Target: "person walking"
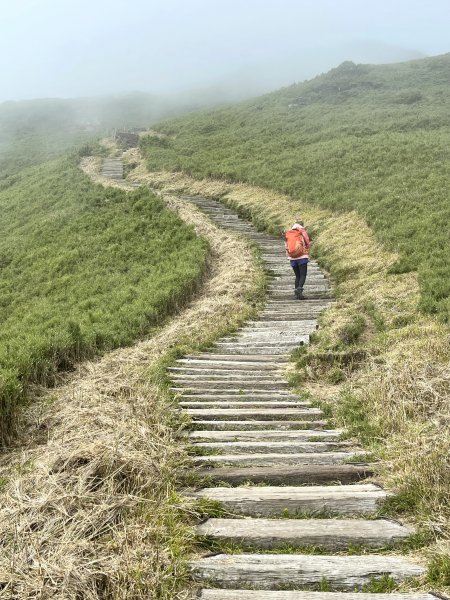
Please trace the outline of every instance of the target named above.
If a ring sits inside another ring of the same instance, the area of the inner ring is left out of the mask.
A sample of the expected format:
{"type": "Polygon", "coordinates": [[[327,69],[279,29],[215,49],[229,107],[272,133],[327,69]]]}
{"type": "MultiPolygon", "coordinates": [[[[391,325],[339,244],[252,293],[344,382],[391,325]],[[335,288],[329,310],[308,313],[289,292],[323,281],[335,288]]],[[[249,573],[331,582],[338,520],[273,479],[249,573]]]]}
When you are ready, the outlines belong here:
{"type": "Polygon", "coordinates": [[[286,254],[295,273],[295,288],[294,292],[297,299],[301,300],[305,298],[303,294],[303,289],[307,274],[307,267],[309,260],[310,239],[301,219],[294,223],[290,230],[284,232],[285,238],[285,242],[286,254]]]}

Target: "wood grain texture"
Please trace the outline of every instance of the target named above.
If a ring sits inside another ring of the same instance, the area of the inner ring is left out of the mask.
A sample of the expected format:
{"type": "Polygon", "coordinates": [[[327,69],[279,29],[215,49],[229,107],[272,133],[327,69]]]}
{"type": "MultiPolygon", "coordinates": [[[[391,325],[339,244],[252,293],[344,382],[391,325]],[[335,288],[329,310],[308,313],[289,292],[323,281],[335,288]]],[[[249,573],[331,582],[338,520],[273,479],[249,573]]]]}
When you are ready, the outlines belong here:
{"type": "Polygon", "coordinates": [[[238,590],[210,589],[201,590],[200,597],[201,600],[436,600],[436,597],[431,594],[422,593],[407,593],[403,594],[393,593],[386,594],[368,593],[317,592],[297,591],[238,590]]]}
{"type": "Polygon", "coordinates": [[[271,486],[259,487],[243,487],[231,488],[219,487],[202,489],[194,494],[199,498],[207,498],[221,502],[225,508],[237,513],[249,516],[276,516],[284,513],[293,514],[298,512],[315,513],[328,511],[334,514],[349,515],[371,514],[375,512],[380,504],[386,497],[386,492],[376,486],[363,484],[347,486],[314,486],[294,487],[290,486],[280,487],[271,486]]]}
{"type": "Polygon", "coordinates": [[[270,430],[262,432],[260,431],[232,430],[228,431],[212,430],[195,431],[190,433],[189,437],[194,441],[226,442],[229,441],[258,441],[262,439],[269,441],[283,441],[288,440],[303,441],[307,441],[311,439],[327,441],[333,441],[338,440],[343,430],[324,430],[320,431],[307,429],[305,430],[287,430],[270,430]]]}
{"type": "Polygon", "coordinates": [[[362,480],[374,474],[370,465],[349,465],[341,464],[325,465],[321,464],[299,465],[278,465],[263,467],[254,466],[246,467],[219,467],[207,469],[198,469],[197,474],[201,477],[208,477],[218,482],[222,481],[231,485],[239,485],[247,482],[258,483],[264,483],[274,485],[299,485],[338,482],[344,484],[362,480]]]}
{"type": "Polygon", "coordinates": [[[190,562],[192,573],[198,581],[204,580],[226,588],[233,588],[241,586],[256,586],[261,589],[276,589],[282,587],[311,587],[320,585],[325,579],[332,590],[351,590],[360,589],[374,579],[388,575],[398,582],[405,578],[422,575],[426,569],[397,556],[380,556],[374,555],[352,556],[339,556],[276,554],[248,554],[228,555],[222,554],[190,562]]]}
{"type": "Polygon", "coordinates": [[[349,519],[350,520],[334,519],[223,519],[212,518],[197,527],[197,535],[239,544],[243,543],[259,549],[283,547],[287,545],[295,547],[302,546],[312,546],[332,550],[346,549],[351,545],[360,545],[368,547],[382,547],[388,544],[406,539],[413,531],[395,522],[381,519],[377,520],[349,519]]]}
{"type": "Polygon", "coordinates": [[[311,453],[316,453],[339,452],[350,450],[354,452],[362,452],[362,450],[353,447],[351,443],[345,442],[323,441],[315,441],[311,442],[300,440],[271,441],[237,441],[215,442],[199,442],[195,444],[195,447],[202,450],[217,450],[221,451],[225,454],[241,454],[262,453],[266,454],[311,453]]]}
{"type": "Polygon", "coordinates": [[[243,454],[226,454],[199,456],[194,458],[195,464],[212,465],[216,464],[221,465],[246,466],[252,465],[257,466],[283,465],[326,464],[341,464],[359,454],[351,452],[326,452],[322,453],[265,453],[243,454]]]}

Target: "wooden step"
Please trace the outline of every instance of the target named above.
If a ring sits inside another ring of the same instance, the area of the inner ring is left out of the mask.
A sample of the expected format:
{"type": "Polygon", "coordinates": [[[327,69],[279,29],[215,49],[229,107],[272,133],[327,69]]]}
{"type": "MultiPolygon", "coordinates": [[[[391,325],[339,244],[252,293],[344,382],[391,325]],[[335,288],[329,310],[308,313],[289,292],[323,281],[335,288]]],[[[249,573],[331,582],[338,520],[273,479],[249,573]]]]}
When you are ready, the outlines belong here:
{"type": "Polygon", "coordinates": [[[205,589],[200,592],[200,600],[436,600],[437,596],[430,594],[417,592],[415,593],[366,593],[358,592],[354,593],[348,592],[321,592],[299,591],[289,591],[285,590],[281,591],[233,589],[228,590],[224,589],[205,589]]]}
{"type": "Polygon", "coordinates": [[[230,387],[224,386],[212,386],[207,387],[185,386],[178,386],[169,388],[173,393],[186,395],[193,394],[209,395],[214,394],[220,395],[221,393],[226,394],[234,394],[246,396],[264,394],[267,396],[271,394],[282,399],[285,396],[291,395],[286,387],[284,390],[274,389],[269,388],[271,387],[258,387],[257,385],[251,386],[247,384],[238,386],[230,384],[230,387]]]}
{"type": "Polygon", "coordinates": [[[246,587],[255,587],[259,589],[306,588],[319,587],[325,580],[330,589],[355,591],[377,578],[388,576],[399,583],[409,577],[420,576],[426,572],[424,568],[401,557],[389,555],[337,556],[282,554],[242,554],[232,555],[220,554],[193,561],[190,564],[194,578],[198,581],[206,581],[210,584],[227,588],[246,587]]]}
{"type": "Polygon", "coordinates": [[[288,440],[299,441],[316,441],[320,440],[327,441],[335,441],[339,440],[343,430],[321,430],[323,431],[309,430],[291,431],[281,430],[265,431],[231,430],[227,431],[213,430],[192,431],[189,436],[191,440],[196,441],[224,442],[235,441],[259,441],[263,439],[266,441],[284,441],[288,440]]]}
{"type": "Polygon", "coordinates": [[[209,465],[220,464],[218,465],[251,466],[291,465],[310,464],[341,464],[350,461],[361,453],[350,452],[298,453],[260,453],[234,454],[226,454],[199,456],[195,457],[196,464],[209,465]]]}
{"type": "Polygon", "coordinates": [[[254,549],[274,549],[286,547],[305,548],[309,546],[327,550],[339,550],[346,549],[352,546],[363,546],[371,548],[380,548],[404,540],[414,531],[395,522],[383,519],[374,520],[352,519],[256,519],[252,518],[242,519],[233,519],[211,518],[197,527],[196,532],[198,536],[244,546],[254,549]]]}
{"type": "Polygon", "coordinates": [[[289,388],[288,382],[277,381],[272,379],[262,380],[257,377],[253,379],[248,378],[244,379],[234,378],[222,380],[217,378],[212,379],[203,379],[193,376],[192,380],[187,377],[173,377],[172,380],[177,388],[194,389],[244,389],[267,390],[271,390],[275,391],[289,388]]]}
{"type": "Polygon", "coordinates": [[[289,358],[285,356],[274,355],[270,354],[265,355],[261,354],[256,355],[242,354],[236,353],[235,357],[228,354],[223,354],[210,351],[212,352],[208,352],[197,354],[186,355],[185,360],[204,360],[225,362],[254,363],[274,363],[282,365],[282,364],[287,365],[289,358]]]}
{"type": "Polygon", "coordinates": [[[181,375],[198,375],[202,376],[209,375],[225,377],[235,376],[242,377],[259,377],[263,378],[272,377],[283,377],[283,370],[278,367],[272,368],[261,369],[257,367],[249,368],[232,368],[221,365],[222,366],[198,365],[187,366],[171,367],[168,370],[172,376],[181,375]]]}
{"type": "Polygon", "coordinates": [[[198,369],[185,369],[181,370],[171,371],[171,377],[173,381],[178,381],[182,380],[191,381],[207,381],[211,380],[222,381],[234,381],[238,382],[247,380],[251,382],[257,381],[266,382],[271,381],[279,383],[283,387],[286,381],[282,374],[278,371],[256,371],[230,370],[198,369]]]}
{"type": "Polygon", "coordinates": [[[362,449],[354,448],[350,442],[318,441],[310,442],[301,440],[271,441],[253,441],[199,442],[194,445],[195,448],[202,451],[222,451],[222,453],[227,455],[234,454],[251,454],[255,453],[272,454],[280,454],[319,453],[348,451],[349,450],[356,452],[362,453],[362,449]]]}
{"type": "Polygon", "coordinates": [[[198,498],[208,498],[220,502],[226,509],[236,513],[256,517],[265,516],[292,515],[299,513],[312,514],[326,512],[338,515],[362,515],[373,514],[387,496],[386,492],[374,484],[357,484],[337,486],[312,486],[296,487],[292,486],[278,487],[273,486],[259,487],[237,487],[233,488],[221,487],[205,488],[193,494],[198,498]]]}
{"type": "Polygon", "coordinates": [[[188,409],[186,412],[194,419],[225,420],[267,420],[271,421],[295,419],[296,420],[313,420],[321,417],[323,413],[320,409],[313,408],[303,409],[213,409],[188,409]]]}
{"type": "Polygon", "coordinates": [[[230,394],[222,390],[215,390],[214,394],[209,393],[205,394],[197,392],[198,393],[189,393],[183,392],[180,398],[183,401],[187,399],[194,401],[200,401],[211,402],[215,400],[220,401],[256,402],[260,401],[277,402],[275,401],[286,402],[302,403],[306,406],[310,406],[310,402],[302,400],[298,396],[287,393],[272,392],[253,394],[245,394],[240,392],[240,391],[230,394]]]}
{"type": "Polygon", "coordinates": [[[240,370],[246,371],[252,369],[262,372],[266,371],[273,372],[281,372],[286,366],[284,362],[266,362],[262,361],[258,362],[234,360],[217,360],[205,358],[201,359],[188,359],[179,359],[175,362],[181,366],[193,368],[198,368],[222,370],[228,371],[231,370],[235,371],[240,370]]]}
{"type": "Polygon", "coordinates": [[[335,483],[346,484],[361,481],[373,475],[373,469],[370,465],[362,464],[305,464],[283,465],[278,464],[271,466],[261,467],[255,466],[199,468],[196,472],[198,476],[208,478],[208,482],[222,482],[230,485],[237,486],[247,483],[286,486],[302,486],[310,484],[335,483]]]}
{"type": "MultiPolygon", "coordinates": [[[[202,400],[198,401],[189,400],[187,401],[180,401],[179,406],[183,408],[238,408],[236,409],[245,408],[304,408],[311,404],[307,402],[301,402],[291,401],[287,402],[279,401],[263,401],[259,402],[251,401],[246,401],[242,402],[236,401],[221,401],[219,400],[212,402],[202,400]]],[[[238,400],[239,396],[236,396],[236,400],[238,400]]]]}
{"type": "Polygon", "coordinates": [[[198,430],[213,429],[224,431],[237,428],[255,431],[260,431],[277,429],[292,430],[298,431],[305,429],[316,429],[318,432],[327,426],[327,422],[323,420],[297,420],[293,419],[288,421],[282,420],[269,421],[267,420],[214,420],[205,420],[198,418],[193,423],[193,427],[198,430]]]}
{"type": "Polygon", "coordinates": [[[275,339],[272,341],[267,340],[257,341],[250,341],[220,342],[216,342],[214,345],[223,350],[225,348],[231,348],[242,351],[247,348],[249,352],[253,349],[254,350],[261,348],[268,349],[270,348],[275,350],[279,348],[284,347],[306,344],[309,342],[309,335],[299,335],[289,339],[284,340],[283,338],[275,339]]]}

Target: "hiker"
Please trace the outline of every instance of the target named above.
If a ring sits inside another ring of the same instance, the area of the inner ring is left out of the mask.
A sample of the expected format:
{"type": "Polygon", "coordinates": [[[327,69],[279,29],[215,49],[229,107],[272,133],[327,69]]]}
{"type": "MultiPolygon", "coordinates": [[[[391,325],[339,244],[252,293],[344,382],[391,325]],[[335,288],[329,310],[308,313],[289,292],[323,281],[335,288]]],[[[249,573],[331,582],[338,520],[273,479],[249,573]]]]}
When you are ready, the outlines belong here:
{"type": "Polygon", "coordinates": [[[303,294],[303,289],[307,274],[307,267],[309,259],[309,255],[310,239],[302,221],[298,219],[298,222],[294,223],[290,230],[284,232],[286,253],[295,274],[295,288],[294,292],[297,299],[301,300],[305,298],[303,294]]]}

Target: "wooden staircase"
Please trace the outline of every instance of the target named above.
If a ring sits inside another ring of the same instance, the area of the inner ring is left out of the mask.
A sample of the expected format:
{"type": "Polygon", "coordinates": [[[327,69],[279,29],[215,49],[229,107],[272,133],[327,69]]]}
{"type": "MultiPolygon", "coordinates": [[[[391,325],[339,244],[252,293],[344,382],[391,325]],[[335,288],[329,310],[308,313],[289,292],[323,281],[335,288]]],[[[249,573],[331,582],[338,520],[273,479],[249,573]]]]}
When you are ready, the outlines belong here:
{"type": "MultiPolygon", "coordinates": [[[[193,493],[195,497],[219,502],[224,515],[209,518],[197,528],[198,537],[212,547],[226,550],[207,554],[191,561],[192,576],[203,587],[199,593],[203,600],[349,600],[385,600],[386,594],[365,594],[363,590],[377,579],[388,577],[397,582],[423,574],[424,569],[399,555],[376,553],[378,549],[403,541],[412,533],[411,529],[391,520],[375,517],[388,493],[377,485],[363,481],[372,474],[371,465],[351,462],[364,454],[364,450],[343,439],[341,430],[330,430],[322,411],[305,398],[293,394],[285,377],[288,356],[293,349],[309,342],[309,337],[317,328],[317,316],[332,302],[332,293],[325,277],[315,262],[310,261],[305,291],[306,300],[295,300],[293,292],[293,272],[285,256],[283,241],[257,231],[253,226],[216,201],[197,197],[184,197],[209,215],[216,224],[248,237],[258,245],[265,264],[273,273],[267,304],[257,320],[250,321],[239,331],[218,341],[210,351],[184,357],[169,369],[174,393],[179,396],[180,408],[192,418],[190,441],[193,453],[192,463],[198,475],[206,478],[207,486],[193,493]],[[357,547],[365,550],[352,554],[347,551],[357,547]]],[[[393,600],[426,600],[427,594],[389,594],[393,600]]]]}
{"type": "MultiPolygon", "coordinates": [[[[380,549],[407,539],[413,530],[397,522],[376,517],[387,494],[380,486],[363,481],[373,474],[370,464],[355,462],[365,451],[342,439],[342,430],[329,429],[324,414],[307,399],[292,392],[285,377],[290,351],[309,342],[309,335],[317,329],[317,316],[332,302],[332,294],[327,281],[317,264],[311,260],[304,290],[307,300],[294,299],[292,270],[284,254],[283,241],[257,231],[251,224],[217,201],[205,198],[182,196],[211,217],[220,226],[246,236],[257,244],[267,268],[273,273],[267,304],[257,320],[250,321],[239,331],[218,341],[210,351],[190,355],[178,360],[169,370],[173,384],[172,391],[178,396],[180,409],[190,415],[192,422],[189,443],[193,452],[192,469],[207,482],[203,488],[192,492],[193,497],[215,501],[211,506],[220,506],[222,514],[207,519],[197,527],[198,538],[211,548],[190,562],[192,575],[199,586],[199,598],[208,600],[433,600],[433,594],[413,593],[402,594],[364,593],[375,580],[392,580],[399,583],[410,577],[423,575],[425,569],[397,553],[379,553],[380,549]]],[[[123,181],[123,167],[120,159],[105,159],[103,176],[123,181]]]]}

